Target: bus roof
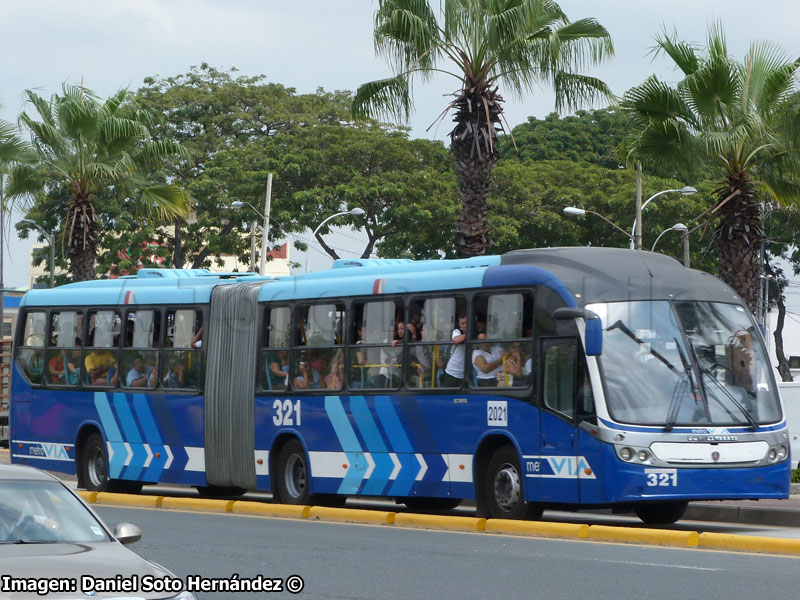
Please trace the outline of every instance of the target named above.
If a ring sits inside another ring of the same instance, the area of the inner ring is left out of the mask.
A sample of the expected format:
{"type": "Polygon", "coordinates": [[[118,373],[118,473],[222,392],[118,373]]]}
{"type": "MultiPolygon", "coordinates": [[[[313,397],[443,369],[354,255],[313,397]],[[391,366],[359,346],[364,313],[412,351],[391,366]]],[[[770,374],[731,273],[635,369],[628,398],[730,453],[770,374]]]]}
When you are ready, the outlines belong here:
{"type": "Polygon", "coordinates": [[[494,255],[452,260],[434,260],[338,259],[331,269],[293,276],[263,277],[250,273],[213,273],[206,270],[143,269],[135,276],[109,280],[97,280],[70,284],[53,289],[37,289],[28,291],[21,305],[56,306],[146,304],[208,304],[215,286],[264,281],[258,300],[271,301],[380,294],[393,294],[515,285],[544,284],[556,290],[570,306],[599,302],[644,299],[692,299],[742,303],[733,290],[711,275],[685,268],[673,259],[660,254],[616,248],[571,247],[512,251],[501,256],[494,255]]]}

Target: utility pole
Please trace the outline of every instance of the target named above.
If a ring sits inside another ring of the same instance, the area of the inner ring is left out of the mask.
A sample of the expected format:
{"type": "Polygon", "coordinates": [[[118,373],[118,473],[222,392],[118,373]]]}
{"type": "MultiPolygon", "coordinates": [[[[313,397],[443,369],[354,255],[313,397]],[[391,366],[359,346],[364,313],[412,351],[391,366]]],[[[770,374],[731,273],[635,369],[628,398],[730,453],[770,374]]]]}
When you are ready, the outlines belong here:
{"type": "Polygon", "coordinates": [[[689,268],[690,266],[689,240],[689,232],[688,228],[682,233],[683,249],[683,261],[684,267],[689,268]]]}
{"type": "Polygon", "coordinates": [[[642,250],[642,171],[641,162],[637,160],[636,163],[636,188],[635,211],[635,219],[636,225],[634,233],[634,250],[642,250]]]}
{"type": "Polygon", "coordinates": [[[269,172],[268,177],[264,214],[264,223],[262,231],[261,252],[259,274],[263,276],[266,275],[266,257],[268,250],[268,236],[271,202],[271,193],[273,174],[269,172]]]}

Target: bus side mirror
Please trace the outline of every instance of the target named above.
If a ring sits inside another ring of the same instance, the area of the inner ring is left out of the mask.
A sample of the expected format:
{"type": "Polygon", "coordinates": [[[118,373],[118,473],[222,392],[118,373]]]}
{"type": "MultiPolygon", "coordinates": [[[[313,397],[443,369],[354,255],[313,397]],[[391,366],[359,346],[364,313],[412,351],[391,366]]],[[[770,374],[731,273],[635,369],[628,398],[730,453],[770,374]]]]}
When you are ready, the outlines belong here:
{"type": "Polygon", "coordinates": [[[602,355],[603,335],[602,322],[599,316],[592,311],[581,308],[559,308],[554,311],[552,317],[557,320],[581,318],[585,323],[585,351],[588,356],[598,356],[602,355]]]}

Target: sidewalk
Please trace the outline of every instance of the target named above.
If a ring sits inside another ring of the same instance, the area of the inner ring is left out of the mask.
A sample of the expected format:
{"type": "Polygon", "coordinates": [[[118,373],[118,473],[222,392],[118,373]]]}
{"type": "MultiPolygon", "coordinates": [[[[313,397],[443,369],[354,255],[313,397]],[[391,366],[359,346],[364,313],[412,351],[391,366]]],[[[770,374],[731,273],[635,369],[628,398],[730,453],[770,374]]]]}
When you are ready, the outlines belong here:
{"type": "Polygon", "coordinates": [[[792,494],[789,499],[781,500],[708,501],[691,502],[682,520],[689,520],[738,523],[747,524],[793,527],[800,527],[800,484],[792,484],[792,494]]]}

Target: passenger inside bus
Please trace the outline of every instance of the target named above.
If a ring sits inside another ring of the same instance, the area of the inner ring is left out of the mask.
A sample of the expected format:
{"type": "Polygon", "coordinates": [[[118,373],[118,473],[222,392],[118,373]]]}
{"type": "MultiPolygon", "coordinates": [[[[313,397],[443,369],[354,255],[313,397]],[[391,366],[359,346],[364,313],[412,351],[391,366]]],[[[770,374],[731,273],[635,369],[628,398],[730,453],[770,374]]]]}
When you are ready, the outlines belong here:
{"type": "Polygon", "coordinates": [[[269,379],[269,388],[273,390],[285,390],[288,384],[289,370],[289,354],[288,350],[280,350],[274,355],[269,357],[267,363],[267,375],[269,379]]]}
{"type": "MultiPolygon", "coordinates": [[[[472,353],[472,363],[478,387],[497,387],[503,378],[503,364],[504,360],[508,355],[499,345],[483,341],[478,346],[472,353]]],[[[480,340],[486,340],[486,333],[479,333],[477,339],[480,340]]]]}
{"type": "Polygon", "coordinates": [[[94,348],[90,353],[86,355],[84,362],[90,386],[104,386],[116,384],[116,368],[117,362],[115,356],[111,351],[97,348],[94,348]]]}

